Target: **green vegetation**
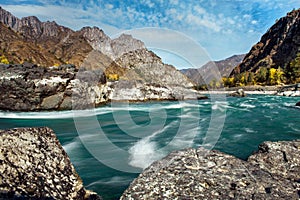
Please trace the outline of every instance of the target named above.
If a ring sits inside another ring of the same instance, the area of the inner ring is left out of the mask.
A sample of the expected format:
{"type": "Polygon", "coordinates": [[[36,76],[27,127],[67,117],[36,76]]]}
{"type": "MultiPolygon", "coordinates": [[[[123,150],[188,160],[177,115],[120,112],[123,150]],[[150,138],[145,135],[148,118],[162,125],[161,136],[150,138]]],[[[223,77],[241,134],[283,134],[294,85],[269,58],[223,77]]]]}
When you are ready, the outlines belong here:
{"type": "Polygon", "coordinates": [[[289,83],[293,83],[300,82],[300,53],[298,53],[295,59],[290,62],[285,69],[284,74],[285,72],[285,76],[289,83]]]}
{"type": "Polygon", "coordinates": [[[274,68],[261,67],[256,73],[250,72],[246,72],[239,74],[237,74],[233,77],[223,77],[223,82],[225,87],[246,86],[259,84],[260,85],[278,85],[285,82],[286,79],[284,71],[279,67],[277,68],[278,69],[274,68]]]}

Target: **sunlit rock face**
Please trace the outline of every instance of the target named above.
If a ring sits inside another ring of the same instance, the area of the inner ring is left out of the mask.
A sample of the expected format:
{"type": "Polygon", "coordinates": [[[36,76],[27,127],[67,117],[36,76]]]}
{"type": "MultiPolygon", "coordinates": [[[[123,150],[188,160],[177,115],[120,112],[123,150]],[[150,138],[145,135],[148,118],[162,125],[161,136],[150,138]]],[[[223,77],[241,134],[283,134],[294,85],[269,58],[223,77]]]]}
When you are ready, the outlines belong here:
{"type": "Polygon", "coordinates": [[[300,182],[300,141],[278,142],[265,142],[259,146],[259,150],[249,157],[247,161],[241,160],[233,156],[213,150],[209,151],[203,148],[195,149],[189,149],[173,152],[161,160],[154,163],[135,179],[129,187],[123,194],[122,199],[220,199],[299,199],[300,195],[300,182]]]}

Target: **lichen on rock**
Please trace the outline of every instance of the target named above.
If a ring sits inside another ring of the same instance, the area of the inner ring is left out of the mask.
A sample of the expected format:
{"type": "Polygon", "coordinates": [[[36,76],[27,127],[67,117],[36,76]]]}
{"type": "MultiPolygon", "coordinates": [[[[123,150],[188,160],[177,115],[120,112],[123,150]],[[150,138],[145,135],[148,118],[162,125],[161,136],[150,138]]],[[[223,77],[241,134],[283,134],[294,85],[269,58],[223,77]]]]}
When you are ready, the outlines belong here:
{"type": "Polygon", "coordinates": [[[215,150],[209,151],[203,148],[195,149],[190,148],[172,153],[163,159],[154,163],[135,179],[129,187],[123,194],[121,200],[134,199],[300,199],[300,140],[297,141],[283,142],[266,142],[261,144],[258,151],[249,157],[248,161],[242,160],[230,155],[225,154],[215,150]]]}
{"type": "Polygon", "coordinates": [[[16,128],[18,129],[4,130],[0,130],[0,199],[86,199],[101,199],[97,194],[87,190],[83,186],[82,181],[76,172],[74,167],[71,163],[69,158],[56,137],[54,132],[48,128],[16,128]]]}

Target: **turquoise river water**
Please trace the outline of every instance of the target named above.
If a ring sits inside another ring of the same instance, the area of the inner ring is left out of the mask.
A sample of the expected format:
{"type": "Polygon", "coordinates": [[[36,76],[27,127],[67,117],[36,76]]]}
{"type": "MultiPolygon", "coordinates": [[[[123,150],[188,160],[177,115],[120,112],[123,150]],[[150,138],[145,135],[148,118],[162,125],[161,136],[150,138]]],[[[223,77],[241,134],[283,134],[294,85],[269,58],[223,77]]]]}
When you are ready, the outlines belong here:
{"type": "Polygon", "coordinates": [[[178,102],[157,102],[126,104],[113,104],[87,111],[31,112],[24,113],[20,112],[0,112],[0,129],[5,129],[17,127],[24,127],[47,126],[53,129],[64,148],[68,154],[77,171],[82,178],[86,187],[98,193],[105,199],[118,199],[131,182],[142,170],[153,162],[165,156],[172,151],[186,148],[203,146],[207,148],[213,148],[236,156],[245,160],[258,146],[263,141],[271,141],[300,139],[300,110],[293,105],[300,100],[300,98],[255,95],[251,95],[245,98],[224,98],[213,100],[188,101],[178,102]]]}

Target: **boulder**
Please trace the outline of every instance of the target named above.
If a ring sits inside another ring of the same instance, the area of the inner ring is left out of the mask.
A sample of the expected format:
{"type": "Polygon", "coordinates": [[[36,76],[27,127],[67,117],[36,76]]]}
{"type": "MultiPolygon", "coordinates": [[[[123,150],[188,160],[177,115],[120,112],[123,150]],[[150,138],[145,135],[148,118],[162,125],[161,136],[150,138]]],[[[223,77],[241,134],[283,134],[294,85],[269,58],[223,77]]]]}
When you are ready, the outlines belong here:
{"type": "Polygon", "coordinates": [[[60,93],[44,98],[42,103],[41,106],[42,109],[49,110],[57,109],[63,100],[64,96],[64,94],[63,93],[60,93]]]}
{"type": "Polygon", "coordinates": [[[192,148],[174,152],[161,160],[154,163],[149,167],[135,179],[121,197],[122,200],[129,199],[299,199],[300,195],[300,140],[296,141],[284,142],[266,142],[261,144],[258,151],[249,157],[248,161],[242,160],[230,155],[225,154],[215,150],[209,151],[203,148],[193,149],[192,148]]]}
{"type": "Polygon", "coordinates": [[[230,94],[229,95],[229,96],[236,97],[245,97],[246,95],[246,94],[243,89],[238,89],[238,90],[230,94]]]}
{"type": "Polygon", "coordinates": [[[300,108],[300,102],[297,102],[295,106],[299,106],[300,108]]]}
{"type": "Polygon", "coordinates": [[[83,186],[82,181],[76,172],[69,158],[56,137],[54,132],[48,128],[17,128],[19,129],[3,130],[0,131],[0,199],[85,199],[101,199],[96,193],[86,190],[83,186]]]}

